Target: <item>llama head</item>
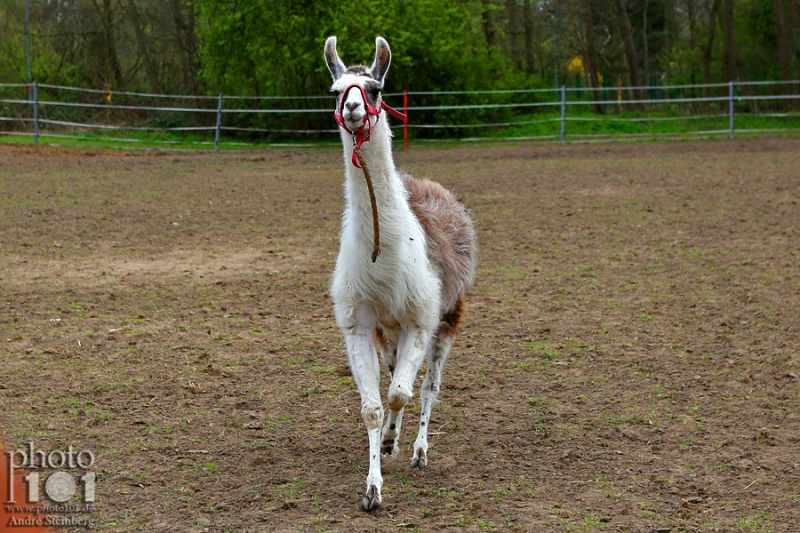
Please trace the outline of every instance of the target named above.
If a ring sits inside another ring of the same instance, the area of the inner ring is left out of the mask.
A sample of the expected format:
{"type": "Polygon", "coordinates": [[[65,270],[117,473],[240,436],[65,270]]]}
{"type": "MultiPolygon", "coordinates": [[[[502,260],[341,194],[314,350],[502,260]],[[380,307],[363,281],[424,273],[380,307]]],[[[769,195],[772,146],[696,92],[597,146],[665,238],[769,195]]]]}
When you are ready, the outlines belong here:
{"type": "Polygon", "coordinates": [[[387,41],[380,36],[376,38],[376,55],[370,68],[362,65],[345,66],[338,54],[336,48],[337,38],[333,36],[327,39],[324,49],[325,60],[333,79],[331,91],[336,97],[336,109],[342,116],[347,127],[353,132],[363,124],[369,106],[379,111],[381,108],[381,93],[385,76],[388,71],[391,60],[391,52],[387,41]]]}

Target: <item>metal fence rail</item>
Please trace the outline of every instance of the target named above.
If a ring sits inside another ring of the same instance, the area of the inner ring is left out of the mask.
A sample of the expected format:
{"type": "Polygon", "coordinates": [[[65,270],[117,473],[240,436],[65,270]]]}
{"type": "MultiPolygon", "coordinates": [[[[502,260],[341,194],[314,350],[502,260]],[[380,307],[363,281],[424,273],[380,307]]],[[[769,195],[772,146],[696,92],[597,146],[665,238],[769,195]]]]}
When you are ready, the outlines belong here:
{"type": "MultiPolygon", "coordinates": [[[[666,121],[727,120],[727,128],[699,129],[682,133],[686,135],[726,135],[734,139],[736,115],[785,119],[793,123],[786,127],[740,129],[737,133],[800,132],[800,81],[782,82],[756,82],[635,87],[569,88],[486,91],[414,91],[384,94],[389,101],[403,96],[403,110],[411,117],[402,127],[407,142],[409,129],[430,132],[445,131],[462,140],[477,140],[485,137],[461,137],[460,131],[510,130],[524,126],[553,124],[558,131],[540,135],[490,137],[494,139],[536,139],[566,142],[567,136],[592,139],[599,135],[591,133],[569,133],[567,124],[602,122],[638,124],[666,121]],[[608,110],[609,114],[587,115],[588,106],[595,110],[608,110]],[[657,111],[665,109],[677,112],[678,116],[664,116],[657,111]],[[471,103],[447,103],[446,98],[459,98],[471,103]],[[634,110],[644,116],[618,116],[634,110]],[[422,105],[408,105],[408,99],[422,101],[422,105]],[[505,115],[499,121],[492,113],[505,115]],[[430,119],[416,122],[415,116],[430,119]],[[457,120],[466,116],[470,121],[457,120]]],[[[282,117],[319,115],[311,120],[311,124],[327,124],[322,115],[332,113],[332,96],[272,97],[170,95],[91,89],[42,84],[0,84],[0,135],[32,136],[35,145],[42,137],[84,139],[86,132],[161,132],[213,134],[213,140],[191,141],[195,144],[213,146],[217,152],[225,131],[229,137],[245,134],[252,136],[278,134],[295,138],[331,138],[339,132],[336,127],[282,127],[274,122],[260,126],[247,117],[265,117],[274,121],[282,117]],[[174,105],[155,105],[164,100],[174,105]],[[319,100],[327,100],[330,105],[320,105],[319,100]]],[[[604,138],[658,137],[669,133],[650,132],[643,134],[600,134],[604,138]]],[[[95,139],[137,143],[141,139],[95,136],[95,139]]],[[[182,143],[187,141],[149,140],[147,142],[182,143]]],[[[248,143],[226,141],[229,146],[248,143]]]]}

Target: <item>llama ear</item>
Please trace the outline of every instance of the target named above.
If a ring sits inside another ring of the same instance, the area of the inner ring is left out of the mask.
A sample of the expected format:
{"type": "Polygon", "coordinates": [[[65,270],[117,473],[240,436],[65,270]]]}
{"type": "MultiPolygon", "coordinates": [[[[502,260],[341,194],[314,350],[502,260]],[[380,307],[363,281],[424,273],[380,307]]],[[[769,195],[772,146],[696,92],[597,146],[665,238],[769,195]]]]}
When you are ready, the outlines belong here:
{"type": "Polygon", "coordinates": [[[334,81],[338,80],[344,73],[347,68],[339,57],[336,49],[337,39],[335,36],[330,36],[326,41],[324,48],[324,52],[326,63],[334,81]]]}
{"type": "Polygon", "coordinates": [[[375,59],[371,67],[370,72],[374,79],[378,81],[382,84],[385,76],[389,68],[391,60],[391,52],[387,41],[379,36],[376,39],[376,52],[375,59]]]}

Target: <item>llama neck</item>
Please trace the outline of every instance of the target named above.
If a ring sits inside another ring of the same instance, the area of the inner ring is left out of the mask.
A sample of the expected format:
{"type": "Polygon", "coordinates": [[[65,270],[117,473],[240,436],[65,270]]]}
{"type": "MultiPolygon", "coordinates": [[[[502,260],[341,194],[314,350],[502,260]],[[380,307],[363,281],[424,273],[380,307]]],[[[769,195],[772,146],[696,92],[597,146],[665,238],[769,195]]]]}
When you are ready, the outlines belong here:
{"type": "MultiPolygon", "coordinates": [[[[372,126],[371,139],[362,145],[361,152],[367,163],[372,179],[381,223],[389,217],[402,216],[403,211],[408,211],[404,187],[396,171],[392,155],[391,133],[384,115],[372,126]]],[[[371,218],[371,204],[363,170],[356,167],[352,164],[353,144],[352,136],[346,132],[342,133],[346,171],[346,198],[348,211],[361,215],[368,213],[371,218]]]]}

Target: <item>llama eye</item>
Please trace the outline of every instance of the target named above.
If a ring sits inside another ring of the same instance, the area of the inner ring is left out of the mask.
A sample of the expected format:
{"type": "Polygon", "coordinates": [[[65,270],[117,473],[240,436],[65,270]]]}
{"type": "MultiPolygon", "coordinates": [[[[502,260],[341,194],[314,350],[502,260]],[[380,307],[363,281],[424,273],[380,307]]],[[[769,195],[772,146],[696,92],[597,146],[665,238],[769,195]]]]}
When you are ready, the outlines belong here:
{"type": "Polygon", "coordinates": [[[332,90],[334,91],[331,91],[335,97],[336,98],[338,98],[340,94],[340,91],[336,90],[332,90]]]}
{"type": "Polygon", "coordinates": [[[369,91],[370,96],[374,99],[376,99],[380,94],[381,89],[377,87],[373,88],[372,87],[369,91]]]}

